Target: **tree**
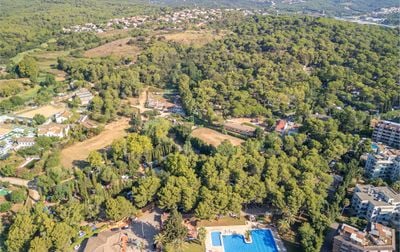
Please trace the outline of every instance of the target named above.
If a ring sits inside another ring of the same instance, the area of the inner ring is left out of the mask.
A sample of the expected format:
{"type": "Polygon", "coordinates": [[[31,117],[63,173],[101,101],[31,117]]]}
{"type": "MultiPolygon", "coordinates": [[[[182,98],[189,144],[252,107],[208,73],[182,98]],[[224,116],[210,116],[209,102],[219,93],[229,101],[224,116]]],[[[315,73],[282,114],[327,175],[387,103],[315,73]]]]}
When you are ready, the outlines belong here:
{"type": "Polygon", "coordinates": [[[84,205],[80,203],[77,201],[71,201],[65,204],[60,204],[60,205],[56,207],[56,211],[60,219],[64,222],[70,226],[78,226],[80,223],[84,218],[84,205]]]}
{"type": "Polygon", "coordinates": [[[151,143],[151,141],[149,137],[140,135],[136,133],[132,133],[128,135],[126,139],[127,149],[128,152],[131,156],[133,159],[139,158],[147,154],[151,151],[153,147],[151,143]]]}
{"type": "Polygon", "coordinates": [[[46,123],[46,119],[45,116],[44,116],[40,114],[35,114],[32,120],[33,120],[34,124],[37,125],[42,125],[45,121],[46,123]]]}
{"type": "Polygon", "coordinates": [[[88,156],[87,160],[89,163],[91,167],[100,167],[102,166],[104,162],[102,157],[100,153],[97,151],[91,151],[89,155],[88,156]]]}
{"type": "Polygon", "coordinates": [[[143,129],[144,133],[152,139],[153,143],[153,144],[157,145],[161,140],[162,139],[166,137],[169,131],[170,127],[171,127],[170,122],[163,118],[156,118],[156,119],[149,121],[145,124],[143,129]]]}
{"type": "Polygon", "coordinates": [[[36,82],[38,76],[39,70],[39,69],[38,65],[36,61],[33,57],[25,56],[17,65],[16,69],[16,73],[22,78],[29,78],[33,81],[36,82]]]}
{"type": "Polygon", "coordinates": [[[30,246],[29,251],[33,252],[37,252],[48,251],[51,243],[51,241],[48,241],[50,240],[42,237],[38,237],[37,235],[30,243],[30,246]]]}
{"type": "Polygon", "coordinates": [[[187,228],[182,224],[183,220],[181,215],[176,209],[172,209],[171,213],[167,219],[164,223],[161,232],[164,238],[164,244],[162,245],[169,245],[176,249],[180,247],[184,241],[187,236],[188,232],[187,228]]]}
{"type": "Polygon", "coordinates": [[[14,203],[19,203],[23,202],[26,198],[27,197],[27,193],[26,189],[21,188],[13,191],[8,195],[9,200],[14,203]]]}
{"type": "Polygon", "coordinates": [[[207,232],[205,228],[204,227],[200,227],[198,230],[198,233],[197,238],[201,244],[201,245],[205,245],[204,244],[207,232]]]}
{"type": "Polygon", "coordinates": [[[350,207],[350,200],[347,198],[346,197],[343,201],[343,207],[341,213],[342,216],[343,214],[343,213],[346,207],[347,208],[349,205],[350,207]]]}
{"type": "Polygon", "coordinates": [[[136,210],[128,200],[121,196],[116,197],[115,199],[111,198],[107,199],[105,203],[107,217],[115,221],[119,221],[132,215],[136,213],[136,210]]]}
{"type": "Polygon", "coordinates": [[[161,182],[159,178],[153,175],[147,177],[143,177],[138,180],[137,185],[132,188],[133,196],[133,200],[136,206],[136,207],[141,208],[147,205],[147,204],[153,200],[153,198],[156,194],[160,187],[160,182],[161,182]]]}
{"type": "Polygon", "coordinates": [[[156,248],[161,249],[163,245],[165,242],[165,238],[163,234],[161,233],[159,233],[155,235],[153,239],[154,241],[155,246],[156,244],[156,248]]]}
{"type": "Polygon", "coordinates": [[[309,223],[306,222],[302,224],[302,225],[299,229],[300,241],[305,251],[306,252],[310,252],[319,251],[322,244],[322,240],[321,235],[317,234],[314,229],[313,229],[309,223]]]}
{"type": "Polygon", "coordinates": [[[6,244],[8,251],[19,251],[26,250],[30,240],[31,240],[35,232],[37,227],[33,224],[33,220],[29,213],[24,210],[23,212],[17,214],[9,230],[5,244],[6,244]]]}
{"type": "Polygon", "coordinates": [[[400,181],[397,181],[393,183],[392,186],[393,189],[400,193],[400,181]]]}
{"type": "Polygon", "coordinates": [[[6,212],[11,209],[12,205],[10,202],[2,202],[4,203],[0,203],[0,212],[2,213],[6,212]]]}
{"type": "Polygon", "coordinates": [[[60,223],[56,223],[51,233],[50,232],[50,237],[53,242],[53,244],[54,248],[58,251],[64,251],[68,249],[70,245],[72,237],[75,235],[76,231],[71,227],[67,224],[63,222],[58,222],[60,223]]]}

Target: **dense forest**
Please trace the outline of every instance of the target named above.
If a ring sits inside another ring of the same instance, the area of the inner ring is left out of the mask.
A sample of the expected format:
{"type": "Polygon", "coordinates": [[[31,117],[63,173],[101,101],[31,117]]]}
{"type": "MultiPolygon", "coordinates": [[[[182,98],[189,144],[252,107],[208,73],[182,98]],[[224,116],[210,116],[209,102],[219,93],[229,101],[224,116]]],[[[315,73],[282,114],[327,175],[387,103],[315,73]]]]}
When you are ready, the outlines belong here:
{"type": "Polygon", "coordinates": [[[232,26],[233,34],[201,48],[187,48],[178,44],[154,39],[147,45],[134,66],[115,70],[115,65],[120,63],[111,59],[75,60],[59,59],[59,67],[69,73],[74,78],[98,83],[98,89],[113,93],[121,98],[137,94],[142,85],[153,85],[178,89],[182,97],[185,108],[188,113],[209,122],[217,121],[230,116],[280,116],[293,114],[301,121],[311,114],[316,113],[333,115],[342,121],[341,127],[349,132],[357,132],[368,115],[378,112],[386,112],[400,105],[400,87],[397,82],[399,61],[397,49],[399,45],[398,30],[375,27],[362,26],[320,18],[300,17],[255,17],[242,24],[232,26]],[[355,121],[348,121],[348,117],[355,121]]]}
{"type": "Polygon", "coordinates": [[[20,52],[35,48],[41,45],[45,48],[48,40],[60,35],[63,27],[91,22],[104,22],[109,19],[115,17],[120,17],[145,13],[156,13],[158,8],[147,6],[144,8],[142,1],[103,1],[85,0],[75,1],[71,0],[65,1],[49,0],[45,1],[41,0],[34,0],[30,1],[20,0],[0,0],[0,63],[20,52]]]}

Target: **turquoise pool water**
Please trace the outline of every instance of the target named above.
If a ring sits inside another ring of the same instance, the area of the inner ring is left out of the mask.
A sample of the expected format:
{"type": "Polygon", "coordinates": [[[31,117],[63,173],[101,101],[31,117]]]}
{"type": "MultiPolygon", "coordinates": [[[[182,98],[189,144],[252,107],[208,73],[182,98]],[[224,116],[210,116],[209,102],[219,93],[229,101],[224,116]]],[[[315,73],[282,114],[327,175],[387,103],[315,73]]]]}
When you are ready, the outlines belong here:
{"type": "Polygon", "coordinates": [[[4,188],[3,188],[1,189],[0,190],[0,196],[4,196],[10,193],[10,191],[4,188]]]}
{"type": "Polygon", "coordinates": [[[221,240],[221,236],[220,238],[221,232],[211,232],[212,244],[214,246],[220,246],[222,245],[221,240]]]}
{"type": "Polygon", "coordinates": [[[278,252],[276,244],[271,231],[269,230],[259,229],[261,230],[252,230],[251,233],[252,243],[245,243],[243,235],[237,235],[239,234],[231,235],[222,235],[223,243],[224,248],[225,252],[278,252]]]}

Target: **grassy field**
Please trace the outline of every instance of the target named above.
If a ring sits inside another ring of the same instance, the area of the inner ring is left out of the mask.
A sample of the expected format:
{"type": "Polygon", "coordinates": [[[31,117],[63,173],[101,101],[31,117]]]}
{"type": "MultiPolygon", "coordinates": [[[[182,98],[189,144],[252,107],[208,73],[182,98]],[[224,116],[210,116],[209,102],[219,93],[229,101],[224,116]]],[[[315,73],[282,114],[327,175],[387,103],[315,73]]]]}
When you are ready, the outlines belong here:
{"type": "Polygon", "coordinates": [[[43,51],[39,50],[29,54],[31,56],[35,58],[38,63],[39,68],[41,72],[53,74],[55,76],[56,80],[61,81],[65,80],[66,74],[65,72],[60,70],[56,69],[57,62],[57,58],[60,57],[64,57],[68,55],[70,53],[67,51],[43,51]]]}
{"type": "Polygon", "coordinates": [[[222,33],[218,34],[212,31],[208,30],[195,31],[193,30],[188,30],[188,31],[159,35],[160,36],[164,37],[165,39],[169,41],[173,41],[184,45],[197,47],[201,47],[215,40],[221,39],[224,35],[222,33]]]}
{"type": "Polygon", "coordinates": [[[244,142],[244,140],[228,135],[223,134],[217,131],[207,128],[198,128],[193,131],[191,135],[194,137],[198,138],[208,144],[212,145],[216,147],[221,144],[224,140],[226,140],[230,141],[232,145],[237,146],[244,142]]]}
{"type": "MultiPolygon", "coordinates": [[[[27,101],[31,99],[36,96],[37,91],[40,89],[40,86],[36,85],[33,87],[29,87],[29,86],[24,84],[24,90],[17,94],[16,95],[27,101]]],[[[1,84],[1,83],[5,83],[10,82],[17,81],[21,83],[28,83],[29,81],[30,80],[26,78],[22,78],[20,79],[14,79],[4,80],[0,80],[0,86],[1,84]]],[[[8,98],[0,97],[0,101],[6,99],[8,98]]]]}
{"type": "Polygon", "coordinates": [[[133,38],[128,37],[128,38],[119,39],[91,49],[86,51],[84,54],[85,57],[93,58],[96,57],[100,57],[113,56],[120,57],[125,56],[132,57],[134,60],[139,53],[140,53],[140,49],[136,46],[134,45],[130,45],[129,46],[128,41],[133,38]]]}
{"type": "Polygon", "coordinates": [[[185,242],[183,245],[182,251],[185,252],[204,252],[205,250],[205,246],[203,246],[196,242],[192,241],[193,242],[185,242]]]}
{"type": "Polygon", "coordinates": [[[112,140],[118,139],[126,135],[126,130],[129,126],[129,119],[123,118],[119,120],[106,125],[103,131],[98,135],[82,142],[79,142],[67,147],[61,151],[61,161],[62,165],[66,168],[71,168],[74,166],[74,162],[79,161],[85,160],[91,151],[99,150],[110,145],[114,141],[112,140]]]}

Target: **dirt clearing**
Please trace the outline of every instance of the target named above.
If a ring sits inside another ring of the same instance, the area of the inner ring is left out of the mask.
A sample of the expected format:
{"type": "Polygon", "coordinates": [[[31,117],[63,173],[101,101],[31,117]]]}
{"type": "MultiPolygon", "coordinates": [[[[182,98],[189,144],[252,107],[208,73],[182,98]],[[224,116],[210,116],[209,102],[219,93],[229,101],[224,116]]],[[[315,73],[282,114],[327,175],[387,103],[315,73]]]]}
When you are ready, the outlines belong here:
{"type": "Polygon", "coordinates": [[[132,44],[128,44],[128,42],[133,38],[124,38],[122,39],[116,40],[105,44],[98,47],[93,48],[85,52],[83,56],[91,58],[97,57],[101,57],[112,56],[121,57],[123,56],[132,57],[134,60],[136,57],[140,52],[140,48],[132,44]]]}
{"type": "Polygon", "coordinates": [[[191,135],[194,137],[198,138],[206,143],[216,147],[221,144],[224,140],[226,140],[230,141],[232,145],[237,146],[244,142],[244,140],[228,135],[223,134],[217,131],[207,128],[198,128],[193,131],[191,135]]]}
{"type": "Polygon", "coordinates": [[[221,39],[224,35],[225,34],[220,33],[218,34],[212,31],[206,30],[196,31],[190,30],[192,31],[187,31],[175,33],[160,35],[169,41],[173,41],[184,45],[191,46],[200,47],[205,45],[215,40],[221,39]]]}
{"type": "Polygon", "coordinates": [[[27,118],[33,118],[36,114],[40,114],[48,118],[58,113],[64,112],[66,108],[65,105],[61,104],[57,106],[53,105],[48,105],[36,108],[30,109],[25,110],[17,112],[16,115],[27,118]]]}
{"type": "Polygon", "coordinates": [[[62,165],[66,168],[72,168],[74,165],[74,161],[80,161],[85,160],[91,151],[95,150],[99,150],[110,145],[113,141],[113,140],[121,138],[127,134],[126,130],[129,126],[129,118],[123,118],[116,121],[106,125],[103,131],[98,135],[85,141],[76,143],[66,148],[61,151],[61,161],[62,165]]]}

